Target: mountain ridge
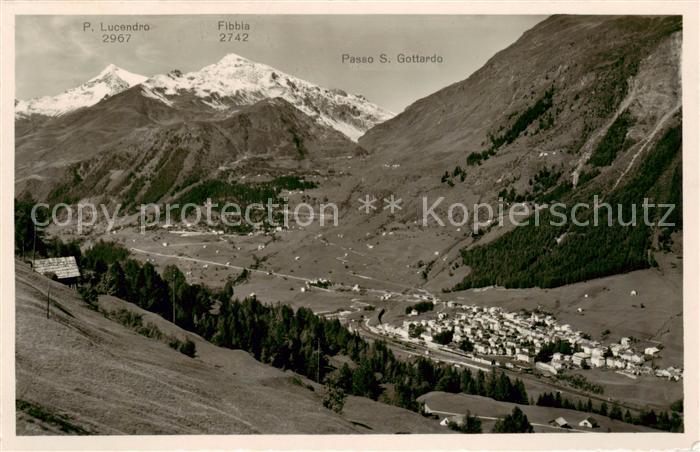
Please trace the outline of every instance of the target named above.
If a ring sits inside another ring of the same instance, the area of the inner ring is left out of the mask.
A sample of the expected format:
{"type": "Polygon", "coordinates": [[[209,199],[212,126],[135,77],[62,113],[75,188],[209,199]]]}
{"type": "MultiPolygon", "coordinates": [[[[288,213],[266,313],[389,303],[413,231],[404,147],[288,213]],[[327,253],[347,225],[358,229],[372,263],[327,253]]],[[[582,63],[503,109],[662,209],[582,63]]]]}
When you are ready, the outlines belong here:
{"type": "Polygon", "coordinates": [[[96,76],[77,87],[69,89],[57,95],[15,101],[15,116],[20,120],[36,116],[49,118],[64,115],[79,109],[89,107],[135,86],[141,85],[140,94],[180,110],[193,110],[212,115],[227,115],[239,108],[270,98],[281,97],[321,124],[332,127],[355,141],[371,127],[393,116],[391,112],[371,103],[361,95],[349,94],[342,90],[324,88],[264,64],[253,61],[233,53],[229,53],[217,62],[206,66],[199,70],[184,74],[175,68],[169,72],[148,77],[132,73],[110,64],[96,76]]]}
{"type": "Polygon", "coordinates": [[[110,97],[145,81],[148,77],[127,71],[113,64],[109,64],[97,75],[86,82],[76,87],[68,89],[61,93],[53,96],[46,96],[34,98],[27,100],[15,100],[15,113],[17,118],[24,118],[34,115],[54,117],[82,108],[94,105],[107,97],[110,97]]]}
{"type": "Polygon", "coordinates": [[[154,76],[143,84],[143,90],[146,95],[157,99],[171,106],[177,106],[194,100],[216,110],[226,110],[235,107],[252,104],[266,98],[281,97],[321,123],[333,127],[355,141],[368,129],[394,115],[393,114],[369,102],[362,96],[350,94],[338,89],[327,89],[285,73],[265,64],[258,63],[238,55],[230,53],[216,63],[206,66],[198,71],[184,73],[174,70],[167,74],[154,76]]]}
{"type": "MultiPolygon", "coordinates": [[[[449,205],[460,202],[470,207],[482,202],[496,206],[500,199],[506,207],[515,202],[546,205],[555,202],[590,201],[594,195],[632,200],[629,183],[634,181],[647,159],[669,150],[659,182],[639,188],[638,196],[650,191],[659,203],[678,196],[680,159],[680,141],[675,138],[682,122],[680,107],[680,59],[682,19],[677,16],[647,17],[595,16],[553,16],[524,33],[522,38],[490,59],[484,66],[468,77],[410,105],[404,112],[370,130],[359,141],[372,158],[399,163],[390,180],[380,173],[368,173],[360,190],[389,192],[399,190],[412,201],[428,194],[431,199],[445,198],[437,210],[444,221],[449,205]]],[[[499,285],[510,287],[550,286],[654,265],[647,251],[669,245],[669,237],[678,237],[673,228],[658,228],[636,234],[635,243],[621,241],[622,231],[615,229],[616,239],[588,231],[549,230],[540,226],[539,234],[519,228],[482,225],[473,234],[471,221],[455,239],[442,260],[427,257],[426,283],[439,274],[442,285],[434,289],[466,288],[499,285]],[[598,252],[613,251],[613,244],[631,248],[616,251],[627,257],[610,268],[601,266],[584,271],[585,265],[576,260],[585,254],[575,247],[588,247],[597,236],[598,252]],[[566,275],[555,276],[550,273],[549,255],[569,256],[569,262],[582,264],[579,268],[569,268],[566,275]],[[542,280],[536,280],[526,274],[539,264],[542,280]],[[518,267],[518,278],[505,274],[509,268],[504,261],[518,267]]],[[[403,221],[420,221],[420,206],[415,200],[407,211],[418,213],[404,216],[403,221]]],[[[433,223],[425,231],[435,231],[440,226],[433,223]]]]}
{"type": "MultiPolygon", "coordinates": [[[[206,179],[222,182],[271,180],[285,172],[321,183],[321,197],[339,201],[344,209],[369,194],[379,199],[395,195],[403,200],[402,209],[393,214],[383,209],[369,216],[356,209],[343,210],[342,236],[378,251],[381,233],[401,226],[412,234],[411,246],[423,241],[429,244],[412,249],[407,265],[394,269],[397,277],[434,290],[456,287],[472,269],[463,262],[461,251],[486,245],[509,233],[512,228],[483,226],[473,233],[471,221],[453,228],[431,223],[421,225],[421,197],[444,200],[435,211],[445,220],[448,205],[506,202],[548,203],[581,199],[596,192],[602,196],[613,194],[615,185],[624,188],[648,155],[657,153],[659,141],[680,124],[680,58],[682,21],[677,17],[553,16],[534,27],[467,78],[417,101],[397,116],[370,129],[357,143],[335,139],[328,126],[313,127],[306,119],[294,120],[296,131],[280,121],[291,111],[313,120],[291,103],[261,103],[252,122],[246,126],[246,109],[233,107],[202,115],[197,105],[188,111],[140,94],[141,87],[135,87],[94,106],[59,120],[81,122],[78,113],[101,125],[102,136],[110,137],[109,145],[89,146],[76,155],[71,139],[54,148],[76,156],[71,170],[62,170],[60,187],[46,191],[47,183],[37,182],[30,188],[46,198],[50,191],[73,200],[112,193],[116,200],[133,190],[107,191],[129,176],[134,154],[139,160],[138,169],[144,186],[138,187],[136,201],[146,194],[156,175],[150,171],[177,154],[169,168],[179,168],[180,150],[174,149],[170,138],[186,143],[186,162],[203,155],[202,142],[212,143],[213,167],[200,167],[206,179]],[[139,101],[140,116],[128,123],[134,134],[127,134],[122,126],[114,130],[115,112],[133,105],[130,96],[139,101]],[[118,173],[108,171],[109,163],[81,162],[86,155],[108,155],[121,161],[118,173]],[[299,137],[313,150],[301,159],[299,137]],[[262,140],[274,123],[274,134],[262,140]],[[83,182],[73,183],[74,170],[83,182]]],[[[639,251],[649,243],[656,247],[659,239],[667,245],[675,233],[670,230],[636,238],[633,269],[650,264],[639,251]]],[[[19,138],[32,144],[18,150],[18,165],[34,165],[43,159],[27,159],[19,155],[37,148],[35,156],[52,155],[35,134],[19,138]]],[[[674,187],[660,187],[674,178],[681,159],[671,158],[659,184],[644,187],[656,190],[661,198],[676,195],[674,187]]],[[[547,231],[531,255],[544,256],[566,231],[547,231]]],[[[179,170],[176,178],[167,177],[169,190],[180,189],[183,182],[191,182],[190,175],[179,170]]],[[[74,140],[89,139],[97,131],[92,127],[65,134],[74,140]]],[[[33,168],[21,166],[22,176],[33,177],[33,168]]],[[[480,277],[477,285],[504,281],[480,277]]],[[[167,200],[181,193],[157,191],[167,200]]],[[[173,93],[173,102],[191,100],[173,93]]],[[[49,143],[56,131],[41,136],[49,143]]],[[[187,76],[172,74],[174,82],[187,76]]]]}

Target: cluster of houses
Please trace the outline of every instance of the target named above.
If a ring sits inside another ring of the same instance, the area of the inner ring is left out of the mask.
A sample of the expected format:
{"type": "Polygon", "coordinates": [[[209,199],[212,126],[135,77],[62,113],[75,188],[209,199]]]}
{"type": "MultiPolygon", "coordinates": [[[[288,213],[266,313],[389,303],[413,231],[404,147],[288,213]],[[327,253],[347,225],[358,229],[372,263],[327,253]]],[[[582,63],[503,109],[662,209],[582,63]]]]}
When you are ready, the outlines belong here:
{"type": "MultiPolygon", "coordinates": [[[[572,429],[571,424],[563,417],[558,417],[548,422],[551,426],[563,429],[572,429]]],[[[590,429],[598,428],[599,426],[595,418],[589,416],[585,418],[578,422],[578,426],[590,429]]]]}
{"type": "MultiPolygon", "coordinates": [[[[660,352],[659,348],[650,346],[641,351],[636,350],[633,339],[624,337],[617,343],[606,345],[587,337],[567,324],[559,324],[551,314],[536,312],[509,312],[497,307],[482,307],[448,302],[446,307],[457,308],[449,312],[445,311],[437,313],[437,318],[404,321],[401,326],[382,324],[378,328],[382,333],[392,335],[408,341],[422,341],[432,347],[438,347],[433,337],[447,331],[452,331],[452,343],[446,346],[455,351],[461,342],[467,339],[472,349],[470,356],[482,361],[484,356],[506,358],[508,368],[515,363],[535,368],[542,372],[556,375],[564,369],[579,368],[605,368],[612,369],[632,377],[639,375],[651,375],[676,380],[682,379],[682,370],[677,368],[656,369],[651,365],[660,352]],[[569,353],[555,352],[548,362],[534,362],[543,345],[566,341],[571,345],[569,353]],[[415,338],[417,330],[421,334],[415,338]]],[[[408,317],[415,316],[417,312],[411,312],[408,317]]]]}
{"type": "Polygon", "coordinates": [[[654,346],[644,348],[644,352],[638,352],[633,349],[631,338],[623,337],[619,342],[606,346],[597,341],[583,339],[576,343],[581,350],[569,355],[560,353],[554,353],[550,362],[536,362],[535,367],[544,372],[548,372],[556,375],[560,370],[568,368],[605,368],[615,370],[632,377],[639,375],[652,375],[677,381],[682,378],[682,369],[671,367],[664,369],[656,369],[652,367],[653,359],[658,356],[660,349],[654,346]]]}

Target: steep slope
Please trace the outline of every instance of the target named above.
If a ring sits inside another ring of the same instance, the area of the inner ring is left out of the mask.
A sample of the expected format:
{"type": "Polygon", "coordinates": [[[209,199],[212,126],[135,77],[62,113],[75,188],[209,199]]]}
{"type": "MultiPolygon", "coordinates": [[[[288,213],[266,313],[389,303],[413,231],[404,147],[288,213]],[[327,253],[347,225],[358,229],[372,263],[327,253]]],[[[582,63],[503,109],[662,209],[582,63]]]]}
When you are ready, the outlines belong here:
{"type": "MultiPolygon", "coordinates": [[[[499,53],[466,80],[456,83],[414,103],[398,116],[375,127],[360,139],[360,144],[387,161],[395,161],[409,172],[420,166],[430,170],[426,175],[438,179],[435,189],[440,188],[440,178],[446,171],[458,188],[446,191],[473,192],[474,198],[493,198],[501,190],[513,187],[521,192],[530,188],[528,182],[544,167],[562,173],[562,180],[572,181],[583,169],[592,151],[618,116],[625,111],[634,118],[629,125],[629,137],[637,142],[651,133],[660,121],[666,122],[680,107],[680,18],[619,17],[609,16],[553,16],[525,33],[516,43],[499,53]],[[454,172],[458,165],[465,173],[464,181],[454,172]]],[[[625,159],[622,151],[615,167],[625,159]]]]}
{"type": "MultiPolygon", "coordinates": [[[[445,221],[448,206],[458,201],[470,208],[479,201],[496,205],[499,197],[508,202],[592,201],[594,193],[605,199],[640,203],[646,194],[659,202],[680,199],[680,122],[680,79],[681,17],[553,16],[526,32],[516,43],[494,56],[486,65],[466,79],[414,103],[402,113],[370,130],[358,142],[370,152],[364,183],[355,193],[399,193],[409,204],[401,214],[401,222],[422,221],[420,196],[428,196],[430,205],[440,197],[446,198],[436,210],[445,221]]],[[[640,230],[624,241],[625,229],[602,228],[597,232],[542,228],[512,233],[509,227],[480,225],[477,235],[471,235],[471,221],[457,234],[431,220],[427,229],[418,229],[417,234],[447,234],[455,237],[444,258],[424,268],[427,278],[449,268],[449,274],[473,276],[463,288],[494,284],[517,285],[555,285],[653,265],[646,256],[650,247],[656,248],[658,237],[668,237],[674,230],[640,230]],[[576,255],[590,263],[616,261],[614,265],[586,269],[574,268],[582,262],[576,255]],[[457,250],[483,245],[464,262],[457,250]],[[565,270],[548,257],[554,252],[570,264],[565,270]],[[535,277],[533,263],[538,261],[542,274],[535,277]],[[509,236],[493,246],[486,245],[505,234],[509,236]],[[596,253],[581,252],[596,243],[596,253]],[[567,232],[582,232],[563,240],[567,232]]],[[[390,224],[392,218],[385,214],[374,221],[378,228],[390,224]]]]}
{"type": "MultiPolygon", "coordinates": [[[[678,40],[680,27],[680,18],[617,17],[611,16],[554,16],[526,32],[516,43],[497,54],[481,68],[464,81],[458,82],[412,104],[401,114],[375,127],[362,137],[361,144],[376,151],[385,149],[390,153],[418,149],[440,156],[460,152],[465,155],[489,146],[490,136],[496,137],[515,123],[514,119],[536,103],[548,89],[554,89],[554,108],[547,112],[555,115],[553,123],[541,128],[542,135],[528,138],[526,133],[519,138],[531,147],[565,148],[565,143],[547,143],[546,138],[562,135],[566,138],[580,135],[584,128],[581,120],[589,119],[590,129],[612,114],[629,91],[628,78],[636,75],[639,66],[659,44],[670,39],[678,40]]],[[[678,88],[677,80],[655,87],[659,97],[679,95],[670,91],[678,88]]],[[[530,132],[534,133],[540,124],[537,120],[530,132]]],[[[669,71],[678,78],[678,70],[669,71]]]]}
{"type": "Polygon", "coordinates": [[[246,353],[217,347],[153,314],[112,297],[100,302],[105,311],[127,309],[143,316],[145,324],[150,322],[164,334],[181,338],[190,337],[196,344],[197,356],[193,359],[170,348],[165,342],[143,336],[87,307],[71,289],[32,272],[25,264],[16,261],[16,363],[17,433],[21,435],[52,434],[190,434],[300,433],[394,433],[402,431],[433,433],[444,431],[436,422],[411,412],[358,397],[350,397],[342,415],[338,415],[322,407],[319,385],[314,385],[313,391],[295,382],[293,374],[260,364],[246,353]],[[50,287],[51,300],[50,317],[46,318],[46,290],[50,287]]]}
{"type": "MultiPolygon", "coordinates": [[[[326,240],[348,249],[367,249],[366,261],[351,270],[411,287],[421,286],[434,291],[453,287],[472,274],[468,287],[493,284],[520,285],[554,285],[653,265],[648,249],[680,249],[677,230],[640,231],[631,238],[618,228],[610,235],[566,234],[573,231],[541,228],[538,234],[527,231],[511,234],[512,227],[480,225],[474,234],[472,224],[440,226],[431,220],[422,226],[423,196],[429,205],[444,197],[436,212],[447,222],[447,206],[458,201],[471,209],[476,202],[496,203],[500,196],[508,203],[589,200],[596,193],[604,199],[638,200],[651,193],[656,200],[680,199],[680,77],[681,19],[677,17],[554,16],[540,23],[510,47],[495,55],[485,66],[467,78],[414,103],[401,114],[374,127],[358,141],[366,154],[349,141],[325,152],[327,139],[317,141],[317,150],[300,159],[299,136],[308,148],[324,126],[307,135],[290,133],[281,121],[262,114],[256,127],[246,125],[245,107],[213,108],[205,103],[249,102],[232,94],[249,92],[240,83],[226,102],[199,96],[196,80],[174,73],[169,78],[177,89],[151,90],[155,98],[143,96],[141,85],[79,112],[84,115],[72,130],[58,127],[53,131],[67,145],[39,141],[40,133],[20,137],[28,143],[17,150],[18,173],[27,189],[56,200],[106,194],[115,200],[130,202],[177,199],[199,187],[200,193],[212,187],[203,182],[213,179],[234,183],[285,174],[308,176],[322,185],[307,196],[338,202],[341,223],[326,240]],[[624,257],[612,266],[578,271],[585,263],[613,263],[604,257],[614,251],[624,257]],[[401,209],[391,213],[381,199],[393,195],[402,200],[401,209]],[[376,197],[375,210],[367,213],[356,208],[365,196],[376,197]],[[566,277],[560,278],[555,264],[567,260],[566,277]],[[80,130],[80,121],[96,121],[101,126],[80,130]],[[479,248],[478,255],[461,256],[461,250],[479,248]],[[269,120],[276,125],[270,137],[263,123],[269,120]],[[505,236],[511,237],[488,248],[480,247],[505,236]],[[537,268],[538,280],[527,280],[526,275],[537,268]],[[648,173],[641,180],[639,168],[658,168],[648,173]],[[126,128],[119,125],[122,118],[131,118],[126,128]],[[590,244],[604,243],[592,254],[590,244]],[[214,154],[211,165],[201,157],[214,154]],[[202,180],[191,169],[201,168],[202,180]],[[635,182],[643,182],[644,189],[635,189],[635,182]],[[589,252],[576,250],[582,242],[589,252]],[[92,116],[91,108],[105,109],[92,116]],[[360,154],[361,158],[338,158],[360,154]],[[46,155],[44,159],[23,156],[46,155]]],[[[284,244],[290,256],[313,252],[337,262],[315,235],[329,232],[321,228],[284,244]]],[[[231,66],[248,67],[248,63],[231,56],[231,66]]],[[[264,87],[270,84],[263,70],[258,80],[264,87]]]]}
{"type": "Polygon", "coordinates": [[[156,202],[165,200],[203,181],[239,182],[247,176],[265,174],[271,176],[295,174],[314,174],[338,157],[363,154],[362,149],[339,132],[319,124],[281,98],[259,101],[250,107],[242,108],[227,119],[215,121],[187,121],[170,124],[152,124],[125,135],[117,142],[109,141],[94,158],[72,165],[63,178],[48,194],[48,200],[74,202],[84,198],[100,198],[106,201],[121,202],[125,205],[156,202]]]}
{"type": "Polygon", "coordinates": [[[42,199],[74,201],[106,194],[127,196],[127,203],[139,200],[138,193],[148,191],[155,168],[177,154],[168,169],[165,184],[147,197],[149,202],[156,201],[178,182],[180,190],[202,179],[219,177],[222,170],[238,169],[238,176],[250,176],[243,167],[250,167],[257,174],[272,167],[309,171],[324,169],[319,160],[362,154],[362,150],[351,141],[376,123],[389,118],[390,114],[361,97],[319,87],[266,66],[234,55],[230,55],[198,72],[183,75],[176,71],[151,79],[125,90],[130,83],[140,82],[142,78],[111,66],[90,82],[50,101],[67,107],[52,116],[26,115],[27,105],[20,103],[15,124],[16,148],[16,189],[18,193],[29,192],[42,199]],[[101,101],[89,107],[85,97],[98,92],[108,92],[101,101]],[[69,109],[64,97],[74,100],[69,109]],[[71,110],[75,104],[85,107],[71,110]]]}
{"type": "Polygon", "coordinates": [[[239,107],[252,104],[267,98],[281,97],[320,123],[334,128],[354,140],[375,125],[392,117],[391,113],[371,103],[362,96],[350,94],[338,89],[334,90],[323,88],[280,71],[267,65],[255,62],[234,54],[229,54],[219,61],[198,71],[183,74],[176,70],[164,75],[157,75],[144,83],[144,93],[176,108],[210,107],[216,110],[226,110],[233,106],[239,107]]]}
{"type": "Polygon", "coordinates": [[[265,99],[250,106],[235,109],[222,118],[190,110],[179,110],[141,94],[141,87],[137,86],[92,107],[79,110],[46,123],[38,130],[18,137],[16,155],[16,186],[19,192],[28,191],[37,197],[74,202],[80,199],[106,195],[103,199],[129,203],[141,200],[140,194],[149,193],[145,202],[156,202],[176,186],[183,189],[201,180],[227,178],[233,169],[241,177],[249,173],[245,168],[254,167],[251,172],[271,171],[275,174],[298,170],[304,172],[322,169],[325,161],[341,156],[362,154],[362,149],[339,132],[314,120],[281,98],[265,99]]]}
{"type": "Polygon", "coordinates": [[[102,71],[98,75],[77,87],[69,89],[55,96],[47,96],[25,100],[16,100],[15,105],[15,113],[17,118],[25,118],[33,115],[48,116],[58,116],[80,108],[91,106],[106,98],[126,90],[145,81],[147,77],[129,72],[114,65],[110,64],[102,71]]]}

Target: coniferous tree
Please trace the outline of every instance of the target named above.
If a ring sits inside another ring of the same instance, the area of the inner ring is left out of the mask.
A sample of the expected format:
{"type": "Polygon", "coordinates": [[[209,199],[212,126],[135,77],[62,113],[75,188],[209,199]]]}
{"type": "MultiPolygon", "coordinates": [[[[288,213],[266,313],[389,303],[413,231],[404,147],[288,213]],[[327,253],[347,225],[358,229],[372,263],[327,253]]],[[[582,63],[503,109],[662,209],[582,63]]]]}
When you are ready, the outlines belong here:
{"type": "Polygon", "coordinates": [[[527,417],[518,407],[515,407],[511,414],[507,415],[503,418],[499,419],[494,426],[492,432],[495,433],[533,433],[534,430],[527,417]]]}
{"type": "Polygon", "coordinates": [[[614,403],[610,411],[609,417],[612,419],[618,420],[622,420],[623,419],[623,415],[621,410],[618,404],[614,403]]]}
{"type": "Polygon", "coordinates": [[[482,433],[482,423],[480,419],[476,416],[471,415],[471,414],[468,410],[462,423],[458,423],[453,421],[449,421],[448,425],[450,429],[463,433],[482,433]]]}

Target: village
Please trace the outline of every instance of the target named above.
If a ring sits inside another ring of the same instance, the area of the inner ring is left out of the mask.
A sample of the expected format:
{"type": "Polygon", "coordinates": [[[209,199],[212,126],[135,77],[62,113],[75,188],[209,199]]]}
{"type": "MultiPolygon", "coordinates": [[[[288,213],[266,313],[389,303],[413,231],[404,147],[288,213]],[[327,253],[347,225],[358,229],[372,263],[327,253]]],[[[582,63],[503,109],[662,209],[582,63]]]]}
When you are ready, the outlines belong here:
{"type": "MultiPolygon", "coordinates": [[[[631,337],[622,337],[618,342],[605,344],[574,328],[568,324],[560,324],[550,313],[535,311],[508,312],[498,307],[483,307],[461,304],[450,301],[443,303],[447,309],[419,320],[404,320],[400,327],[385,323],[371,327],[373,332],[390,336],[410,343],[421,344],[433,349],[442,349],[461,354],[479,363],[526,371],[536,370],[542,373],[556,376],[566,369],[608,369],[634,379],[641,374],[677,381],[683,377],[683,370],[675,367],[657,368],[654,362],[659,356],[663,346],[659,344],[642,345],[641,341],[631,337]]],[[[416,317],[420,315],[416,308],[407,312],[408,317],[416,317]]]]}

